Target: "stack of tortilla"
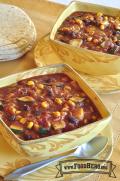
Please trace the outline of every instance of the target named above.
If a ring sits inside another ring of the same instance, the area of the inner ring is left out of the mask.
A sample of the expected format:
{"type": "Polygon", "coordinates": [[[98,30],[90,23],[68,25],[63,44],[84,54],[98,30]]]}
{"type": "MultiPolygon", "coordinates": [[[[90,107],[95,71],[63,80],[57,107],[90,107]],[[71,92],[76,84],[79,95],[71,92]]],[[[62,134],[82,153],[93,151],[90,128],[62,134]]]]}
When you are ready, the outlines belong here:
{"type": "Polygon", "coordinates": [[[32,48],[35,42],[36,38],[36,32],[35,27],[33,23],[29,17],[24,11],[17,7],[12,5],[2,4],[0,4],[0,61],[7,61],[16,59],[22,56],[32,48]]]}

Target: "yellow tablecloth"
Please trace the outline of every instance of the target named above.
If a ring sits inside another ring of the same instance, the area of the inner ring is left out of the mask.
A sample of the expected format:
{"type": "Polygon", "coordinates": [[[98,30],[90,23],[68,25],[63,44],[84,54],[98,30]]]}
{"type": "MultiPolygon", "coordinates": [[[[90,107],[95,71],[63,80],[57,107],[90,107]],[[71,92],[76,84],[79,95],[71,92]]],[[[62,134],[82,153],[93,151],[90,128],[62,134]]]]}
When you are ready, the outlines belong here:
{"type": "MultiPolygon", "coordinates": [[[[18,6],[24,10],[26,11],[33,21],[35,25],[37,32],[37,41],[43,36],[50,31],[56,19],[60,13],[64,8],[64,6],[62,5],[51,3],[44,0],[0,0],[0,2],[5,3],[13,4],[18,6]]],[[[94,174],[86,179],[83,180],[86,181],[111,181],[115,180],[116,181],[120,181],[120,92],[116,94],[106,95],[102,95],[101,97],[104,103],[108,106],[109,110],[113,113],[112,125],[114,137],[114,143],[113,147],[114,147],[112,155],[110,159],[116,166],[115,173],[117,178],[111,178],[107,175],[94,174]]],[[[6,75],[18,72],[35,67],[33,53],[33,49],[32,51],[28,53],[20,59],[8,62],[0,63],[0,77],[2,77],[6,75]]],[[[68,179],[67,178],[66,176],[66,181],[72,181],[68,179]]]]}

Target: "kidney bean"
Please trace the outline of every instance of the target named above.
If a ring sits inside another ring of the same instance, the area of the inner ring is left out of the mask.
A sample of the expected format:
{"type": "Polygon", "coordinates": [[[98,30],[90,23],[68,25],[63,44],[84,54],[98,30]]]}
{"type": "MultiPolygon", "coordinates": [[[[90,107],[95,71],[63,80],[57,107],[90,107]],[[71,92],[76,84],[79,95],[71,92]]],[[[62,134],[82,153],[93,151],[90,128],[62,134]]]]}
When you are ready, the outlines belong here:
{"type": "Polygon", "coordinates": [[[79,124],[78,123],[78,119],[77,119],[73,116],[68,116],[68,118],[69,122],[75,125],[79,124]]]}
{"type": "Polygon", "coordinates": [[[30,111],[30,109],[29,105],[25,104],[22,106],[22,109],[25,111],[30,111]]]}

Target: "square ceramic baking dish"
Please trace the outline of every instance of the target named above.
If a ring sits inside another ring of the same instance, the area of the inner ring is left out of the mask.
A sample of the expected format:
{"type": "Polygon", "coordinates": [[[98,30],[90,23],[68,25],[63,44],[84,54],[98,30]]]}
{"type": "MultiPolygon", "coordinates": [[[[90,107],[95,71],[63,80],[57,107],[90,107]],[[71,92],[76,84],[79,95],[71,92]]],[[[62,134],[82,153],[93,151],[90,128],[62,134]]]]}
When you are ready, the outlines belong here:
{"type": "Polygon", "coordinates": [[[114,55],[109,54],[95,51],[82,48],[73,47],[72,45],[61,42],[59,40],[55,40],[55,37],[56,33],[60,26],[67,17],[74,12],[78,11],[93,12],[101,12],[107,15],[115,16],[120,17],[120,10],[115,8],[109,7],[107,7],[99,5],[77,1],[73,1],[62,13],[57,20],[50,34],[50,39],[51,45],[56,53],[64,60],[64,62],[69,64],[74,68],[79,71],[89,74],[94,75],[101,75],[116,74],[120,72],[120,56],[114,55]]]}
{"type": "Polygon", "coordinates": [[[76,71],[69,66],[64,64],[55,64],[57,65],[44,66],[46,67],[32,69],[28,71],[11,75],[7,77],[0,79],[0,87],[3,87],[14,83],[20,80],[34,76],[47,74],[54,73],[64,73],[68,75],[71,79],[76,80],[85,93],[87,94],[94,104],[100,113],[102,117],[102,119],[93,123],[87,125],[83,127],[78,128],[72,131],[67,132],[47,137],[34,140],[26,141],[24,141],[18,138],[4,122],[1,118],[0,121],[0,130],[3,136],[10,145],[19,153],[27,154],[28,155],[32,156],[39,155],[41,159],[56,155],[70,150],[78,146],[79,145],[88,141],[94,137],[104,129],[111,119],[111,115],[105,106],[102,102],[100,98],[87,84],[80,76],[76,71]]]}

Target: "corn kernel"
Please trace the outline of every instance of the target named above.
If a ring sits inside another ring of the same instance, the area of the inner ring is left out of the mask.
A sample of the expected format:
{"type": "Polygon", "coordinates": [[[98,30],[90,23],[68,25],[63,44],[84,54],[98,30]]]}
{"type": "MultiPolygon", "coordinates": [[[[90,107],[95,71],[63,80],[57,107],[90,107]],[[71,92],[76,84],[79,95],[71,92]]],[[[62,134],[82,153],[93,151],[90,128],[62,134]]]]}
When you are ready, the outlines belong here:
{"type": "Polygon", "coordinates": [[[69,31],[70,28],[68,27],[65,27],[61,28],[61,31],[69,31]]]}
{"type": "Polygon", "coordinates": [[[44,108],[48,108],[49,105],[47,101],[45,101],[41,103],[41,106],[44,108]]]}
{"type": "Polygon", "coordinates": [[[69,86],[65,86],[64,89],[71,91],[71,87],[69,86]]]}
{"type": "Polygon", "coordinates": [[[102,30],[106,29],[105,28],[105,27],[102,23],[100,26],[101,31],[102,30]]]}
{"type": "Polygon", "coordinates": [[[25,118],[21,118],[19,121],[21,124],[25,124],[26,120],[25,118]]]}
{"type": "Polygon", "coordinates": [[[33,127],[34,123],[33,122],[29,122],[27,126],[28,129],[31,129],[33,127]]]}
{"type": "Polygon", "coordinates": [[[53,111],[53,115],[56,117],[60,117],[61,115],[62,114],[58,111],[54,112],[53,111]]]}
{"type": "Polygon", "coordinates": [[[11,109],[13,113],[16,113],[17,109],[16,111],[16,108],[12,107],[11,109]]]}
{"type": "Polygon", "coordinates": [[[117,37],[114,37],[113,41],[116,42],[118,41],[117,37]]]}
{"type": "Polygon", "coordinates": [[[41,126],[35,123],[34,126],[34,128],[37,132],[39,129],[40,127],[41,126]]]}
{"type": "Polygon", "coordinates": [[[62,104],[62,100],[60,98],[56,98],[55,101],[57,103],[61,105],[62,104]]]}
{"type": "Polygon", "coordinates": [[[101,24],[101,25],[108,26],[109,25],[109,21],[108,20],[104,20],[101,24]]]}
{"type": "MultiPolygon", "coordinates": [[[[81,27],[79,28],[83,28],[83,24],[78,25],[81,27]]],[[[82,42],[83,42],[83,41],[82,40],[82,42]]]]}
{"type": "Polygon", "coordinates": [[[16,118],[17,121],[19,121],[22,117],[23,116],[17,115],[16,118]]]}
{"type": "Polygon", "coordinates": [[[73,101],[69,100],[68,99],[68,104],[72,106],[75,106],[75,103],[73,101]]]}
{"type": "Polygon", "coordinates": [[[68,112],[69,111],[69,107],[66,103],[62,109],[63,112],[68,112]]]}
{"type": "Polygon", "coordinates": [[[75,19],[76,23],[81,24],[83,24],[83,21],[80,19],[75,19]]]}
{"type": "Polygon", "coordinates": [[[20,114],[22,112],[18,110],[19,111],[14,112],[17,114],[20,114]]]}
{"type": "Polygon", "coordinates": [[[94,39],[93,42],[94,43],[96,44],[100,41],[98,39],[94,39]]]}
{"type": "MultiPolygon", "coordinates": [[[[78,47],[80,47],[82,45],[83,41],[82,39],[73,39],[68,42],[73,46],[78,47]]],[[[65,86],[68,87],[70,86],[65,86]]]]}
{"type": "Polygon", "coordinates": [[[66,124],[63,120],[62,121],[58,121],[52,122],[52,126],[54,129],[55,130],[59,130],[65,128],[66,124]]]}
{"type": "Polygon", "coordinates": [[[89,18],[92,22],[94,20],[94,16],[92,15],[88,15],[88,20],[89,18]]]}
{"type": "Polygon", "coordinates": [[[116,23],[115,26],[116,29],[120,30],[120,23],[116,23]]]}
{"type": "Polygon", "coordinates": [[[40,89],[44,89],[44,85],[43,84],[39,84],[38,86],[40,89]]]}
{"type": "Polygon", "coordinates": [[[88,37],[87,40],[88,41],[90,42],[92,39],[92,37],[88,37]]]}
{"type": "Polygon", "coordinates": [[[37,94],[41,94],[41,89],[37,89],[36,92],[37,94]]]}
{"type": "Polygon", "coordinates": [[[84,112],[83,108],[81,108],[77,110],[74,115],[77,119],[81,119],[80,120],[84,118],[84,112]]]}
{"type": "Polygon", "coordinates": [[[80,114],[83,119],[84,116],[84,112],[83,108],[80,108],[80,114]]]}
{"type": "Polygon", "coordinates": [[[108,20],[108,17],[106,16],[103,18],[106,20],[108,20]]]}
{"type": "Polygon", "coordinates": [[[35,84],[34,81],[29,81],[28,80],[27,85],[32,86],[36,85],[35,84]]]}
{"type": "Polygon", "coordinates": [[[113,23],[115,22],[114,18],[113,17],[109,17],[109,21],[113,23]]]}
{"type": "Polygon", "coordinates": [[[98,11],[97,16],[103,16],[103,13],[99,12],[98,11]]]}
{"type": "Polygon", "coordinates": [[[95,31],[94,30],[90,32],[90,35],[94,35],[95,31]]]}
{"type": "Polygon", "coordinates": [[[78,114],[79,119],[83,119],[84,115],[84,111],[83,108],[80,108],[79,115],[78,114]]]}

